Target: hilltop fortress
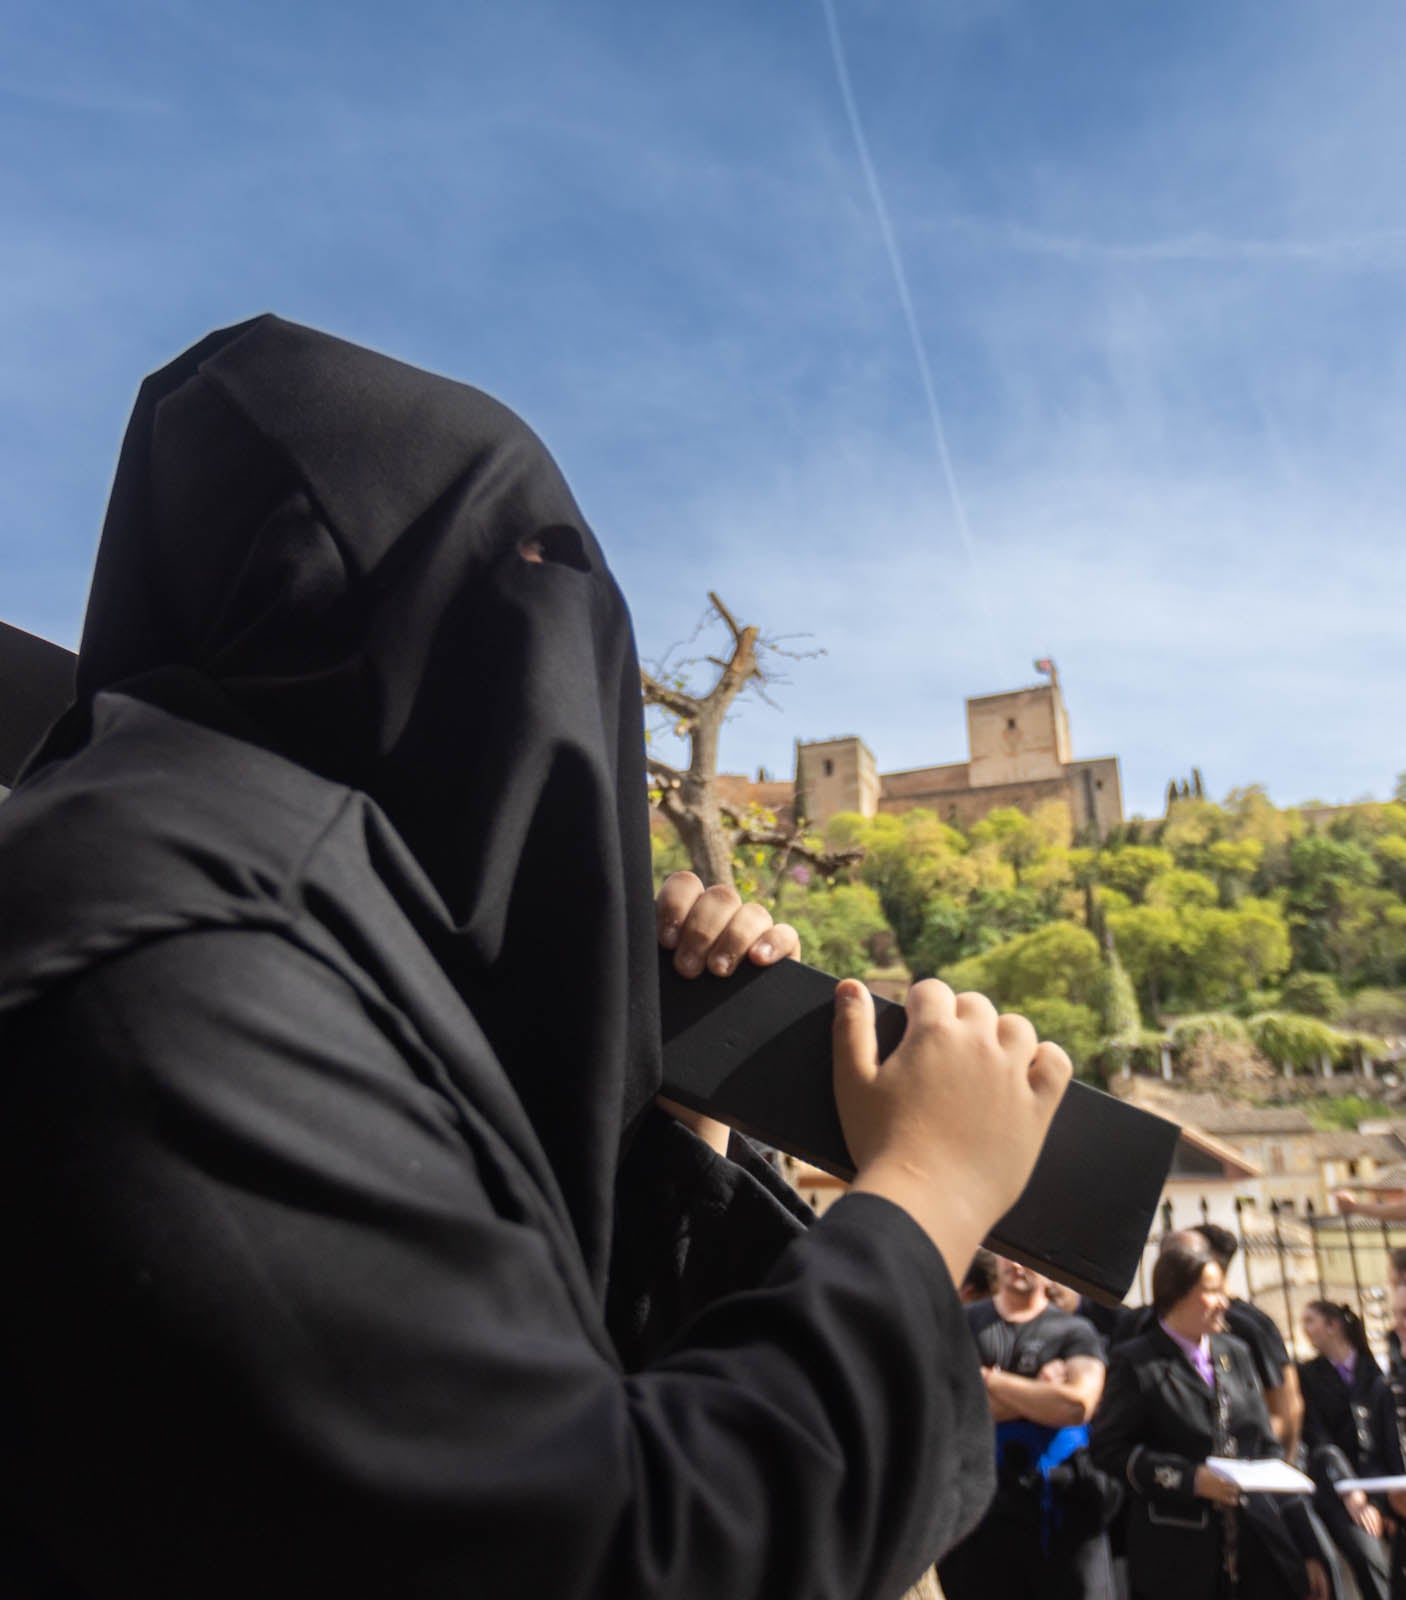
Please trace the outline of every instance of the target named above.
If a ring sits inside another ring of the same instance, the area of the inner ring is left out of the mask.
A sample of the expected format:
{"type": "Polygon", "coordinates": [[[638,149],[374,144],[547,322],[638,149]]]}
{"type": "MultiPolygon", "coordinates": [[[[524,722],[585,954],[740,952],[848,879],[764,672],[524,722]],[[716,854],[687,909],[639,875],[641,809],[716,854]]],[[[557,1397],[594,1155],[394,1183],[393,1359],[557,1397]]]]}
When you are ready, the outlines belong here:
{"type": "Polygon", "coordinates": [[[864,816],[926,808],[947,822],[967,827],[1000,806],[1028,811],[1041,802],[1058,799],[1068,804],[1076,834],[1091,830],[1098,838],[1123,819],[1119,764],[1116,756],[1077,760],[1072,755],[1068,716],[1054,667],[1047,684],[967,699],[968,757],[965,761],[881,774],[872,753],[858,736],[796,742],[796,775],[790,782],[723,773],[717,782],[723,798],[737,805],[757,804],[791,819],[799,813],[812,825],[821,826],[839,812],[856,812],[864,816]]]}

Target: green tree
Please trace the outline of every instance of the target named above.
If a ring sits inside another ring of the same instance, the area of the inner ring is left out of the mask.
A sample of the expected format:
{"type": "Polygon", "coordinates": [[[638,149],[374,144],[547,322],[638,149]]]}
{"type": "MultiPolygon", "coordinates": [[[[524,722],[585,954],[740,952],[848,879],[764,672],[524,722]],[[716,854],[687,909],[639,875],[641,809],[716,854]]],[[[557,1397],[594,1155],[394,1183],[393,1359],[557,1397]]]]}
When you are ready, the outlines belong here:
{"type": "Polygon", "coordinates": [[[1355,900],[1354,891],[1374,886],[1380,873],[1369,851],[1358,842],[1335,839],[1321,833],[1311,833],[1295,841],[1289,851],[1290,877],[1286,895],[1298,965],[1312,970],[1335,971],[1346,977],[1341,951],[1334,942],[1355,900]]]}
{"type": "Polygon", "coordinates": [[[1406,1036],[1406,991],[1379,987],[1367,987],[1347,1000],[1339,1021],[1344,1027],[1370,1034],[1392,1037],[1406,1036]]]}
{"type": "Polygon", "coordinates": [[[1396,834],[1389,834],[1377,841],[1374,853],[1384,882],[1398,895],[1406,895],[1406,837],[1396,834]]]}
{"type": "Polygon", "coordinates": [[[1014,807],[993,809],[971,827],[969,837],[972,847],[990,846],[998,856],[1012,868],[1015,883],[1019,884],[1022,870],[1033,864],[1046,847],[1028,815],[1014,807]]]}
{"type": "Polygon", "coordinates": [[[1346,888],[1332,917],[1321,932],[1322,944],[1332,966],[1347,984],[1393,984],[1406,979],[1406,901],[1388,889],[1346,888]]]}
{"type": "Polygon", "coordinates": [[[1248,1019],[1247,1027],[1254,1044],[1274,1063],[1300,1069],[1313,1069],[1325,1059],[1332,1061],[1338,1057],[1344,1042],[1333,1028],[1319,1019],[1278,1011],[1258,1014],[1248,1019]]]}
{"type": "Polygon", "coordinates": [[[1130,901],[1141,902],[1150,882],[1173,869],[1175,863],[1169,851],[1151,846],[1125,845],[1099,852],[1094,863],[1098,881],[1125,896],[1130,901]]]}
{"type": "Polygon", "coordinates": [[[1101,1042],[1099,1023],[1096,1013],[1089,1006],[1057,997],[1030,999],[1021,1008],[1041,1038],[1050,1040],[1060,1045],[1069,1055],[1076,1072],[1082,1076],[1088,1075],[1099,1053],[1101,1042]]]}
{"type": "Polygon", "coordinates": [[[1119,1074],[1137,1050],[1143,1030],[1136,994],[1132,981],[1114,949],[1104,949],[1102,970],[1093,997],[1093,1008],[1101,1035],[1098,1058],[1104,1077],[1119,1074]]]}
{"type": "Polygon", "coordinates": [[[1201,798],[1185,798],[1170,806],[1159,840],[1163,848],[1170,851],[1178,867],[1203,872],[1209,864],[1209,847],[1228,832],[1229,820],[1220,807],[1210,800],[1201,798]]]}
{"type": "Polygon", "coordinates": [[[1190,1004],[1224,1005],[1275,980],[1288,969],[1293,954],[1289,930],[1280,910],[1273,902],[1247,897],[1234,911],[1204,905],[1189,905],[1182,911],[1182,979],[1184,997],[1190,1004]]]}
{"type": "Polygon", "coordinates": [[[1132,980],[1115,950],[1105,952],[1099,980],[1093,991],[1092,1002],[1097,1015],[1102,1035],[1114,1044],[1130,1044],[1141,1031],[1142,1021],[1132,980]]]}
{"type": "Polygon", "coordinates": [[[1233,904],[1251,890],[1264,858],[1265,847],[1262,841],[1252,837],[1215,840],[1207,849],[1207,869],[1216,881],[1223,904],[1233,904]]]}
{"type": "Polygon", "coordinates": [[[803,960],[839,977],[864,977],[874,963],[876,944],[890,933],[876,892],[866,884],[837,884],[832,887],[818,881],[799,893],[788,889],[777,909],[780,918],[790,922],[801,936],[803,960]]]}
{"type": "Polygon", "coordinates": [[[867,819],[851,813],[838,815],[826,826],[825,837],[829,849],[862,849],[865,855],[859,871],[862,880],[876,891],[885,916],[910,967],[925,923],[929,904],[938,895],[962,902],[978,883],[981,870],[968,854],[966,838],[925,809],[917,809],[898,815],[882,814],[867,819]]]}
{"type": "Polygon", "coordinates": [[[1184,953],[1184,935],[1180,919],[1174,910],[1164,905],[1141,905],[1108,912],[1106,920],[1120,957],[1136,989],[1144,998],[1147,1015],[1154,1020],[1160,1011],[1163,994],[1179,973],[1184,953]]]}
{"type": "Polygon", "coordinates": [[[1209,1036],[1229,1042],[1251,1043],[1251,1033],[1246,1022],[1232,1014],[1220,1012],[1207,1012],[1179,1017],[1170,1030],[1170,1037],[1174,1050],[1183,1051],[1196,1041],[1209,1036]]]}
{"type": "Polygon", "coordinates": [[[1215,880],[1203,873],[1185,869],[1173,869],[1150,881],[1146,890],[1146,900],[1149,905],[1166,906],[1180,911],[1191,906],[1210,907],[1218,903],[1219,891],[1215,880]]]}
{"type": "Polygon", "coordinates": [[[1097,941],[1086,929],[1070,923],[1055,922],[1019,936],[947,969],[942,975],[956,989],[979,989],[1003,1009],[1019,1009],[1036,1000],[1060,999],[1091,1007],[1098,995],[1102,979],[1102,961],[1097,941]]]}
{"type": "Polygon", "coordinates": [[[1028,890],[981,887],[963,900],[949,895],[936,895],[928,902],[921,931],[905,953],[916,978],[935,975],[952,963],[993,948],[1016,935],[1033,931],[1049,920],[1038,896],[1028,890]]]}
{"type": "Polygon", "coordinates": [[[1284,982],[1281,994],[1281,1007],[1287,1011],[1332,1022],[1343,1013],[1344,1007],[1342,994],[1332,977],[1325,973],[1301,972],[1290,975],[1284,982]]]}

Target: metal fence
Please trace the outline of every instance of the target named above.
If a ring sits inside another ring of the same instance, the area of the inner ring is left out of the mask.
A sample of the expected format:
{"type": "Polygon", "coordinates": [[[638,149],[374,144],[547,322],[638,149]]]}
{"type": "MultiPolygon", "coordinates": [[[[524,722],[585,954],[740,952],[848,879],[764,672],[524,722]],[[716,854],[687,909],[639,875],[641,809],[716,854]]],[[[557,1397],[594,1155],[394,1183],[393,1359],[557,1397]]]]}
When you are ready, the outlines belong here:
{"type": "MultiPolygon", "coordinates": [[[[1284,1202],[1272,1202],[1266,1210],[1239,1200],[1235,1202],[1235,1229],[1240,1247],[1227,1276],[1228,1291],[1255,1304],[1275,1321],[1296,1359],[1312,1356],[1301,1329],[1302,1312],[1311,1301],[1321,1299],[1349,1305],[1358,1312],[1374,1348],[1383,1351],[1391,1323],[1387,1260],[1393,1250],[1406,1247],[1406,1225],[1316,1212],[1310,1201],[1301,1215],[1284,1202]]],[[[1169,1231],[1215,1220],[1204,1196],[1196,1206],[1183,1205],[1175,1216],[1171,1199],[1163,1201],[1159,1220],[1139,1262],[1138,1296],[1145,1304],[1150,1296],[1151,1269],[1162,1237],[1169,1231]]]]}

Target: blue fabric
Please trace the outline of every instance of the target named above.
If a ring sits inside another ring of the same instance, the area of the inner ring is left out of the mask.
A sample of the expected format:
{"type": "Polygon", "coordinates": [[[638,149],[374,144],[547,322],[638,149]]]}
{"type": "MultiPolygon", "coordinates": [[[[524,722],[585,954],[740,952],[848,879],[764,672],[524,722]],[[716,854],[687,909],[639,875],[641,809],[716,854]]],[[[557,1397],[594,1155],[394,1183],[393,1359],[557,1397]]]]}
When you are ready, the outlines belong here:
{"type": "Polygon", "coordinates": [[[1041,1476],[1040,1515],[1042,1548],[1047,1552],[1058,1520],[1050,1478],[1050,1472],[1088,1444],[1089,1430],[1087,1424],[1056,1429],[1024,1419],[996,1423],[996,1452],[999,1476],[1009,1448],[1018,1444],[1026,1460],[1041,1476]]]}

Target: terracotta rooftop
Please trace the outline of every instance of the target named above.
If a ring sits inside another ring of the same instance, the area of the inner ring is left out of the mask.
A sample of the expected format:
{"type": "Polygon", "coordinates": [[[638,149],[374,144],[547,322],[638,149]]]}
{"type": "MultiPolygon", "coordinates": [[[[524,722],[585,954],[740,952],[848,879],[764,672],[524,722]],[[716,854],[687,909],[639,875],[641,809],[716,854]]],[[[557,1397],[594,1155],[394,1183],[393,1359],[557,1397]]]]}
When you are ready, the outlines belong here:
{"type": "Polygon", "coordinates": [[[1122,1089],[1123,1096],[1132,1103],[1176,1122],[1193,1124],[1208,1133],[1233,1139],[1234,1135],[1295,1134],[1313,1134],[1316,1130],[1312,1121],[1303,1110],[1293,1106],[1257,1107],[1213,1093],[1190,1093],[1169,1087],[1157,1079],[1134,1078],[1122,1089]]]}
{"type": "Polygon", "coordinates": [[[1292,1134],[1315,1134],[1315,1125],[1305,1112],[1289,1107],[1272,1107],[1262,1108],[1246,1107],[1228,1111],[1210,1121],[1208,1125],[1210,1130],[1223,1135],[1292,1134]]]}
{"type": "Polygon", "coordinates": [[[1321,1159],[1352,1159],[1367,1157],[1384,1164],[1400,1162],[1403,1154],[1402,1147],[1395,1139],[1387,1136],[1347,1131],[1335,1132],[1322,1132],[1315,1135],[1312,1142],[1313,1152],[1321,1159]]]}
{"type": "Polygon", "coordinates": [[[1189,1145],[1237,1170],[1242,1176],[1251,1177],[1261,1176],[1263,1168],[1242,1151],[1190,1124],[1181,1124],[1181,1139],[1189,1145]]]}

